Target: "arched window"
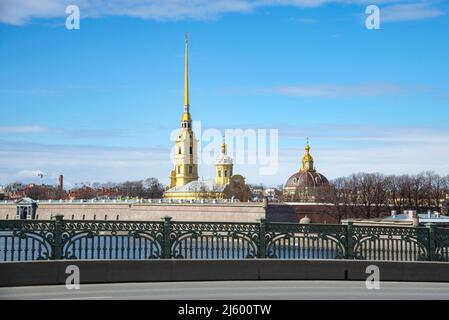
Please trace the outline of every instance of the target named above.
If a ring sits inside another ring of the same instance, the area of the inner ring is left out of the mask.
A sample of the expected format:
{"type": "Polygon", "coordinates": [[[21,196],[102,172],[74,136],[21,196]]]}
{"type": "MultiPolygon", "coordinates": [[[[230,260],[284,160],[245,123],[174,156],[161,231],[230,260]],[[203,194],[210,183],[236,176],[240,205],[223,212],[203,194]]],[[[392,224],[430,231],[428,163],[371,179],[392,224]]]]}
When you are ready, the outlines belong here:
{"type": "Polygon", "coordinates": [[[190,146],[190,154],[193,154],[193,148],[194,147],[190,146]]]}
{"type": "Polygon", "coordinates": [[[227,177],[228,171],[226,169],[224,172],[224,176],[227,177]]]}
{"type": "Polygon", "coordinates": [[[218,177],[221,177],[221,170],[219,170],[218,173],[218,177]]]}
{"type": "Polygon", "coordinates": [[[181,147],[179,147],[178,150],[178,154],[181,154],[181,147]]]}

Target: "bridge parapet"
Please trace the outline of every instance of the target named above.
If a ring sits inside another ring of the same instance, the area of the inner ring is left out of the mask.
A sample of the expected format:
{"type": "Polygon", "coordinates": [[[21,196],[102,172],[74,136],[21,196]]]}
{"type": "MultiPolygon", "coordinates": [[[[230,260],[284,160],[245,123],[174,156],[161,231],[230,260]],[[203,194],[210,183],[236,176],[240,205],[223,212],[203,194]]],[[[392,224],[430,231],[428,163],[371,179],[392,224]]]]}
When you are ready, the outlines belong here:
{"type": "Polygon", "coordinates": [[[275,223],[262,219],[258,223],[235,222],[202,222],[174,221],[168,217],[159,221],[108,221],[66,220],[61,216],[56,216],[51,220],[0,220],[0,262],[13,261],[74,259],[92,259],[115,260],[132,259],[136,260],[157,259],[213,259],[228,260],[251,259],[334,259],[400,261],[442,261],[449,262],[449,229],[435,226],[421,227],[361,226],[356,225],[275,223]]]}

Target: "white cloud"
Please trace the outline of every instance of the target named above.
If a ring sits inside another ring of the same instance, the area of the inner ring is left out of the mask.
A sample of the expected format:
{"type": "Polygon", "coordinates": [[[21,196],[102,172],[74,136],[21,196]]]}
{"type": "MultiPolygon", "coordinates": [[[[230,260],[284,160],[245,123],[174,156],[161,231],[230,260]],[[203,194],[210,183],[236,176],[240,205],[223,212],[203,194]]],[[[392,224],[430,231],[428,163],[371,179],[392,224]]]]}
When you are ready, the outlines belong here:
{"type": "Polygon", "coordinates": [[[40,170],[20,170],[22,171],[18,172],[18,176],[22,178],[30,179],[35,179],[41,175],[43,176],[47,176],[45,175],[47,174],[40,170]]]}
{"type": "MultiPolygon", "coordinates": [[[[273,176],[261,176],[258,165],[235,165],[233,172],[244,175],[249,183],[262,183],[273,185],[284,183],[288,177],[300,168],[300,160],[304,153],[305,136],[310,136],[313,156],[318,170],[330,179],[356,172],[380,172],[386,174],[410,174],[428,170],[432,170],[443,175],[449,174],[449,149],[444,147],[449,139],[449,128],[403,127],[394,127],[332,126],[310,127],[280,127],[279,171],[273,176]]],[[[9,143],[0,141],[0,185],[19,180],[26,182],[38,182],[37,169],[45,173],[44,182],[56,184],[58,175],[63,174],[68,184],[83,181],[98,182],[135,180],[154,176],[166,185],[172,165],[169,154],[171,146],[163,147],[158,146],[142,148],[32,144],[26,143],[9,143]]],[[[200,176],[210,180],[215,175],[213,166],[200,165],[200,176]]]]}
{"type": "Polygon", "coordinates": [[[48,128],[43,126],[35,125],[32,125],[28,126],[0,126],[0,134],[26,134],[43,133],[48,132],[51,130],[48,128]]]}
{"type": "Polygon", "coordinates": [[[381,22],[394,22],[414,20],[419,20],[432,18],[441,16],[446,13],[442,10],[437,8],[428,3],[414,3],[410,4],[403,4],[387,6],[381,9],[380,13],[381,15],[381,22]]]}
{"type": "Polygon", "coordinates": [[[152,176],[159,177],[163,183],[168,179],[168,173],[172,166],[169,155],[170,147],[153,147],[143,148],[88,146],[84,145],[57,145],[11,142],[0,141],[0,184],[6,184],[13,181],[34,182],[40,181],[35,168],[44,172],[44,183],[56,184],[58,175],[62,174],[67,178],[67,182],[94,181],[122,181],[128,179],[141,179],[152,176]]]}
{"type": "Polygon", "coordinates": [[[332,143],[340,142],[341,143],[365,143],[365,145],[369,143],[387,143],[410,144],[417,146],[428,144],[443,144],[449,142],[449,128],[413,127],[399,126],[395,127],[387,126],[381,126],[325,125],[311,127],[301,126],[302,127],[281,126],[280,133],[281,138],[295,138],[304,139],[308,136],[321,141],[326,141],[332,143]]]}
{"type": "Polygon", "coordinates": [[[0,22],[16,25],[21,25],[27,23],[33,18],[52,18],[60,16],[62,17],[65,13],[65,6],[64,1],[50,0],[41,0],[37,1],[29,0],[2,0],[0,4],[0,22]]]}
{"type": "Polygon", "coordinates": [[[285,86],[268,89],[258,90],[262,93],[272,93],[281,95],[303,97],[335,98],[358,96],[363,96],[370,97],[395,94],[400,94],[406,92],[408,88],[392,83],[369,83],[365,84],[346,85],[328,84],[313,84],[285,86]]]}
{"type": "Polygon", "coordinates": [[[207,20],[228,13],[247,13],[263,7],[286,6],[304,8],[317,7],[331,3],[361,5],[391,3],[406,3],[410,0],[319,0],[192,0],[188,1],[182,0],[137,0],[133,1],[111,0],[80,0],[76,1],[70,0],[2,0],[0,4],[0,22],[16,25],[24,25],[34,18],[48,18],[65,17],[65,6],[73,4],[78,5],[81,12],[81,18],[108,16],[126,16],[147,19],[168,19],[172,20],[187,19],[207,20]]]}
{"type": "Polygon", "coordinates": [[[449,140],[449,128],[409,127],[345,126],[316,126],[314,127],[285,127],[280,130],[280,140],[289,140],[289,145],[297,143],[297,148],[284,148],[280,153],[281,162],[280,167],[286,175],[297,170],[300,164],[299,159],[303,156],[305,140],[307,136],[311,137],[312,154],[319,171],[330,178],[335,178],[357,172],[380,172],[386,174],[411,174],[431,170],[443,175],[449,174],[449,150],[443,147],[449,140]]]}

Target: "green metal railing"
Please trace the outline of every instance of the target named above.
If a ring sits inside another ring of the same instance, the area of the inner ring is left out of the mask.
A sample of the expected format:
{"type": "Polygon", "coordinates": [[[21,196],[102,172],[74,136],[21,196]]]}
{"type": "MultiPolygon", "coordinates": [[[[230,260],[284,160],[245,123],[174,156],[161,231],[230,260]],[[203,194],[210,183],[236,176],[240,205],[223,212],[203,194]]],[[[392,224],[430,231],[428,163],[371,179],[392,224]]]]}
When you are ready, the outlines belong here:
{"type": "Polygon", "coordinates": [[[15,261],[61,259],[235,259],[261,258],[290,259],[350,259],[404,261],[449,261],[449,228],[435,227],[421,227],[417,228],[399,227],[344,225],[275,223],[262,220],[258,223],[186,222],[175,222],[168,217],[158,222],[134,221],[89,221],[63,220],[63,216],[57,216],[52,220],[0,220],[0,261],[15,261]]]}

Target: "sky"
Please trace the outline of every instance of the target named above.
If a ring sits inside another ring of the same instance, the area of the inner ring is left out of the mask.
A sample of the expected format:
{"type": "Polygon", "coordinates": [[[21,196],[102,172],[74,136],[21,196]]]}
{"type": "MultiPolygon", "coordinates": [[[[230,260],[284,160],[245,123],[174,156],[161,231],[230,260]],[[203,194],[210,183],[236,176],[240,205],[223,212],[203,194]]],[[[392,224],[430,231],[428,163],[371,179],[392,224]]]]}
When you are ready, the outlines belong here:
{"type": "MultiPolygon", "coordinates": [[[[449,1],[391,0],[375,1],[353,0],[251,0],[209,1],[151,0],[127,1],[0,0],[0,186],[16,181],[56,184],[58,175],[63,174],[68,188],[82,182],[115,182],[155,177],[167,185],[170,169],[171,133],[179,127],[183,106],[184,54],[184,33],[189,32],[190,109],[193,119],[201,122],[202,132],[195,133],[200,140],[206,139],[202,133],[208,129],[278,130],[276,170],[266,175],[261,170],[262,163],[237,163],[233,172],[245,175],[247,183],[282,184],[298,170],[308,136],[317,170],[330,179],[358,172],[378,172],[386,174],[413,174],[428,170],[444,175],[449,174],[449,1]],[[380,29],[367,29],[365,9],[370,3],[380,7],[380,29]],[[66,29],[66,8],[71,3],[80,8],[80,29],[66,29]]],[[[213,179],[214,165],[200,164],[200,179],[213,179]]]]}

